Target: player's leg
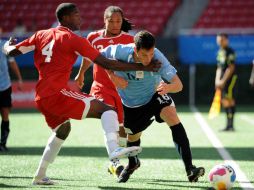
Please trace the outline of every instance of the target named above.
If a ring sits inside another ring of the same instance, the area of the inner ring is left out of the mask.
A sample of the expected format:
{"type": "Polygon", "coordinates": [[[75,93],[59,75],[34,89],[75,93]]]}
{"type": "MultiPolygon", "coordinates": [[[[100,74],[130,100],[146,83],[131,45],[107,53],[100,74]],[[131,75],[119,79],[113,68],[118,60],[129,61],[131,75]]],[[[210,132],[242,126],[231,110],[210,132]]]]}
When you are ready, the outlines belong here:
{"type": "Polygon", "coordinates": [[[10,86],[9,88],[5,90],[0,92],[0,108],[2,121],[1,122],[1,136],[0,151],[8,151],[8,149],[6,146],[8,137],[10,132],[10,128],[9,115],[12,104],[11,101],[11,96],[12,90],[10,86]]]}
{"type": "MultiPolygon", "coordinates": [[[[129,160],[128,164],[121,173],[118,179],[119,184],[120,183],[128,181],[129,178],[131,174],[133,174],[134,171],[140,167],[140,162],[137,155],[133,156],[129,156],[128,159],[129,160]]],[[[133,135],[128,134],[127,148],[128,147],[137,146],[140,146],[141,141],[140,139],[142,132],[140,132],[133,135]]]]}
{"type": "Polygon", "coordinates": [[[2,107],[1,110],[1,115],[2,119],[1,124],[1,138],[0,151],[8,151],[8,148],[6,147],[7,141],[9,134],[10,131],[9,124],[10,126],[9,117],[10,108],[6,107],[2,107]]]}
{"type": "MultiPolygon", "coordinates": [[[[118,139],[119,141],[119,145],[122,147],[126,147],[126,141],[127,143],[126,136],[123,126],[123,110],[121,100],[117,92],[112,92],[111,94],[104,92],[99,89],[95,87],[94,86],[91,90],[91,94],[97,98],[95,99],[97,99],[110,106],[114,108],[116,108],[115,109],[117,113],[119,124],[119,135],[118,139]]],[[[115,161],[111,161],[108,168],[108,172],[114,176],[118,177],[125,166],[121,165],[120,160],[113,160],[115,161]]]]}
{"type": "Polygon", "coordinates": [[[104,137],[107,150],[109,157],[111,161],[117,160],[122,157],[126,157],[130,155],[136,155],[141,152],[141,148],[136,146],[135,147],[121,148],[119,147],[118,140],[118,135],[119,125],[117,116],[116,112],[111,108],[113,107],[108,106],[102,102],[96,99],[94,99],[89,101],[83,100],[86,101],[86,105],[90,104],[89,106],[89,110],[86,117],[91,118],[101,118],[101,121],[104,133],[104,137]]]}
{"type": "Polygon", "coordinates": [[[196,182],[200,176],[203,176],[205,171],[203,167],[196,168],[192,163],[192,156],[188,137],[184,128],[178,117],[173,101],[172,104],[163,108],[160,113],[160,118],[166,122],[169,125],[172,132],[173,140],[175,144],[176,148],[182,159],[183,160],[189,181],[194,182],[196,182]]]}
{"type": "Polygon", "coordinates": [[[67,121],[55,128],[51,136],[48,140],[47,144],[45,148],[40,162],[36,172],[32,183],[35,185],[51,185],[55,184],[55,182],[49,179],[46,174],[47,169],[49,165],[53,163],[61,148],[65,140],[68,136],[71,130],[71,125],[69,121],[67,119],[67,121]]]}
{"type": "Polygon", "coordinates": [[[222,105],[224,108],[226,112],[227,123],[225,129],[224,127],[223,131],[234,131],[234,124],[235,106],[235,88],[237,77],[238,76],[233,76],[231,80],[227,82],[223,91],[222,105]]]}
{"type": "Polygon", "coordinates": [[[101,101],[107,105],[112,107],[117,113],[119,125],[119,145],[125,147],[126,147],[127,140],[126,139],[127,134],[125,132],[123,125],[123,109],[121,100],[117,92],[110,90],[111,93],[102,91],[95,86],[93,86],[90,93],[91,94],[97,99],[101,101]]]}

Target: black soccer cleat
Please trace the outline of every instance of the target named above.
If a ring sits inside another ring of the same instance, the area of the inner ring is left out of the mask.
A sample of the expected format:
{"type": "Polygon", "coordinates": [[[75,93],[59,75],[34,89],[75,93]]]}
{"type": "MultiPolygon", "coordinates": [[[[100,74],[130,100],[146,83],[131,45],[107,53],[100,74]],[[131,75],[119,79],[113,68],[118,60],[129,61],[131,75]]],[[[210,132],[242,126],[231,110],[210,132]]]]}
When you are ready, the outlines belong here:
{"type": "Polygon", "coordinates": [[[136,165],[130,168],[128,164],[123,170],[118,178],[118,183],[123,183],[127,182],[130,176],[134,171],[140,167],[140,163],[139,159],[137,159],[137,163],[135,164],[136,165]]]}
{"type": "Polygon", "coordinates": [[[192,182],[197,182],[199,177],[203,176],[205,173],[205,169],[203,167],[199,167],[197,168],[196,166],[192,166],[187,172],[187,176],[189,181],[192,182]]]}

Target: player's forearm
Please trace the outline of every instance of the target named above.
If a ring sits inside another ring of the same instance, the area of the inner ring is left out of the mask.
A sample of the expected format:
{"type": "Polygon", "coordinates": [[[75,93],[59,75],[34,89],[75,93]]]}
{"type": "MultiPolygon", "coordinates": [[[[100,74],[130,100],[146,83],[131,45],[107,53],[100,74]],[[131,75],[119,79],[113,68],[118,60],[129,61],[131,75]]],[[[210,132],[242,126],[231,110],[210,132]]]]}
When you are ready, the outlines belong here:
{"type": "Polygon", "coordinates": [[[89,59],[85,58],[83,58],[80,66],[79,73],[80,74],[84,74],[88,69],[92,63],[89,59]]]}
{"type": "Polygon", "coordinates": [[[161,66],[161,64],[160,62],[155,60],[156,61],[151,60],[153,61],[147,66],[144,66],[140,63],[132,63],[132,64],[110,59],[107,58],[102,55],[100,55],[93,61],[97,64],[101,66],[106,69],[116,71],[140,71],[138,70],[146,71],[150,71],[157,72],[161,66]]]}
{"type": "Polygon", "coordinates": [[[215,83],[215,84],[219,83],[220,79],[221,81],[221,77],[222,69],[221,68],[217,68],[216,72],[215,83]]]}
{"type": "Polygon", "coordinates": [[[176,93],[182,91],[183,87],[183,85],[180,79],[178,78],[180,77],[176,77],[172,78],[175,79],[170,82],[172,83],[167,84],[168,88],[168,93],[176,93]]]}
{"type": "Polygon", "coordinates": [[[22,77],[19,69],[16,63],[17,62],[10,62],[10,66],[12,70],[16,76],[18,80],[18,81],[22,82],[22,77]]]}
{"type": "Polygon", "coordinates": [[[226,70],[221,80],[225,83],[225,82],[229,80],[229,79],[232,75],[234,72],[235,66],[234,65],[230,65],[226,70]]]}

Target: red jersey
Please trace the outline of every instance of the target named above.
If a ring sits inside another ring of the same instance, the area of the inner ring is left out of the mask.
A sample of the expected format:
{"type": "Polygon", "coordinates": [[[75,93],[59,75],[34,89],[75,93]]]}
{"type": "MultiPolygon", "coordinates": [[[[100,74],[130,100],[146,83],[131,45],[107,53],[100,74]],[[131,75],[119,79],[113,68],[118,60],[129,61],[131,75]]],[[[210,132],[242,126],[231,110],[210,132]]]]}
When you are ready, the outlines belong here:
{"type": "MultiPolygon", "coordinates": [[[[122,32],[117,36],[113,37],[104,37],[104,31],[106,30],[98,30],[100,31],[93,32],[89,34],[87,38],[93,47],[99,50],[101,50],[104,48],[105,48],[110,45],[117,44],[126,44],[133,43],[134,41],[134,37],[128,33],[122,32]]],[[[115,85],[113,83],[106,72],[105,69],[100,66],[96,64],[94,64],[93,67],[93,77],[94,83],[93,81],[93,86],[98,86],[104,88],[100,90],[107,91],[109,94],[111,90],[116,91],[115,85]]]]}
{"type": "Polygon", "coordinates": [[[67,83],[70,77],[72,67],[76,60],[79,54],[80,56],[87,57],[93,61],[99,54],[99,51],[93,48],[86,39],[75,34],[69,29],[60,25],[59,27],[46,30],[42,30],[37,32],[32,36],[16,45],[17,49],[24,53],[34,50],[34,58],[35,66],[39,73],[39,80],[36,86],[36,96],[35,100],[37,100],[54,95],[62,89],[67,87],[67,83]]]}

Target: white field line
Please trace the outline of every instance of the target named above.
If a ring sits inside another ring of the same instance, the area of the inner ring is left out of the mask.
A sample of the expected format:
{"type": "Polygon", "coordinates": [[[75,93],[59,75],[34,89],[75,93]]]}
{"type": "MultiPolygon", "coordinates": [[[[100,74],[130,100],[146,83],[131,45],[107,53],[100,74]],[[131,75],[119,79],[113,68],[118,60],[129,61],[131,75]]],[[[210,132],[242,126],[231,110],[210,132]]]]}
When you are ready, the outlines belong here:
{"type": "Polygon", "coordinates": [[[246,122],[252,125],[254,125],[254,118],[252,119],[249,117],[245,115],[240,115],[240,118],[246,122]]]}
{"type": "Polygon", "coordinates": [[[208,138],[211,143],[217,150],[220,155],[225,161],[225,163],[230,164],[234,169],[236,173],[236,179],[240,185],[244,190],[254,190],[254,187],[239,166],[233,159],[229,152],[225,149],[223,145],[212,130],[201,114],[195,106],[191,106],[191,109],[194,114],[195,118],[199,124],[201,128],[208,138]]]}

